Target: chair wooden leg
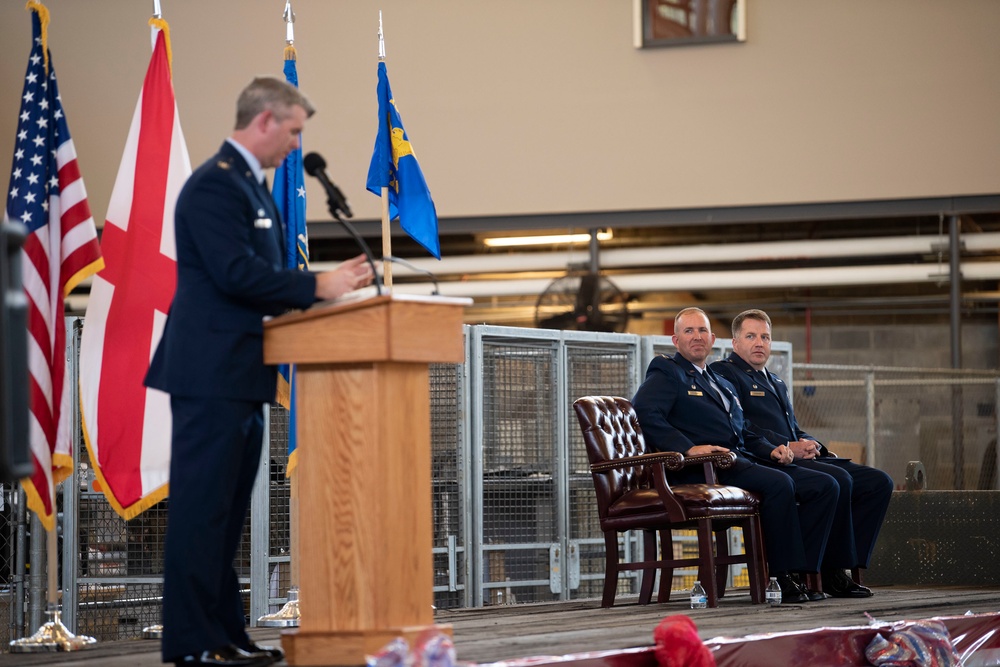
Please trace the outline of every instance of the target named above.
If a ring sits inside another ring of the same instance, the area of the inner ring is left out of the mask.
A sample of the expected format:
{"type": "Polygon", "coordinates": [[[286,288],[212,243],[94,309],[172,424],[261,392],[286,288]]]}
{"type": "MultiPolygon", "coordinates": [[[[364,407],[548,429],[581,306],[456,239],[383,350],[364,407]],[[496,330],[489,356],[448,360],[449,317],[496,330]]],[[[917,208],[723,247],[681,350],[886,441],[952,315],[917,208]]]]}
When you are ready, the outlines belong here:
{"type": "Polygon", "coordinates": [[[860,567],[855,567],[851,569],[851,576],[853,581],[858,585],[862,585],[862,576],[860,567]]]}
{"type": "MultiPolygon", "coordinates": [[[[643,568],[642,573],[639,600],[639,605],[648,605],[650,602],[657,572],[656,566],[643,568]]],[[[643,531],[643,560],[648,561],[653,561],[657,560],[656,549],[656,530],[647,529],[643,531]]]]}
{"type": "MultiPolygon", "coordinates": [[[[669,601],[672,588],[674,567],[660,567],[660,581],[657,599],[657,603],[664,603],[669,601]]],[[[660,530],[660,561],[673,560],[673,531],[669,530],[660,530]]]]}
{"type": "Polygon", "coordinates": [[[747,556],[747,565],[751,599],[753,604],[761,604],[765,601],[766,561],[761,530],[758,516],[754,515],[744,522],[743,527],[745,552],[747,556]]]}
{"type": "Polygon", "coordinates": [[[805,584],[807,589],[822,592],[822,579],[819,573],[807,573],[805,579],[805,584]]]}
{"type": "MultiPolygon", "coordinates": [[[[714,530],[715,538],[716,557],[726,558],[729,554],[728,543],[728,530],[714,530]]],[[[725,596],[727,578],[729,567],[728,565],[716,565],[716,582],[718,597],[721,598],[725,596]]]]}
{"type": "Polygon", "coordinates": [[[619,569],[618,544],[617,532],[613,530],[605,532],[606,561],[605,572],[605,577],[602,601],[602,607],[607,608],[614,606],[618,583],[619,569]]]}
{"type": "Polygon", "coordinates": [[[716,586],[714,548],[712,542],[712,531],[710,519],[703,519],[698,521],[697,531],[699,546],[699,578],[706,592],[708,608],[714,608],[718,606],[718,591],[716,586]]]}

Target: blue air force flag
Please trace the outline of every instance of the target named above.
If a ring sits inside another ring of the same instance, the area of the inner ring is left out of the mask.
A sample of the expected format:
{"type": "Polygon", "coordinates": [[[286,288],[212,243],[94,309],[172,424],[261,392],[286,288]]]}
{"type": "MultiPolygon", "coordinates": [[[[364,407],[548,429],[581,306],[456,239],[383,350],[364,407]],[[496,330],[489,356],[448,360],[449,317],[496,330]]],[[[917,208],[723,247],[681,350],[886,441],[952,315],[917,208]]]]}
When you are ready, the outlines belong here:
{"type": "Polygon", "coordinates": [[[378,110],[379,116],[378,131],[367,179],[367,190],[379,196],[383,187],[388,187],[390,220],[398,217],[403,230],[435,257],[440,259],[440,247],[436,210],[420,167],[414,154],[393,99],[384,62],[379,62],[378,67],[378,110]]]}

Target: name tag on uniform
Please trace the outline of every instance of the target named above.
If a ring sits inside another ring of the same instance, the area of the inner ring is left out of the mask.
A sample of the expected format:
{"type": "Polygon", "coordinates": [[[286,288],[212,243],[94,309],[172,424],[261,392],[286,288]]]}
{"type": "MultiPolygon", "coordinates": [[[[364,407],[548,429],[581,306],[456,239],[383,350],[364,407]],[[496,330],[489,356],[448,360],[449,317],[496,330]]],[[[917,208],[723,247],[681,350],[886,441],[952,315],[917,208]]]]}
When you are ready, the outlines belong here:
{"type": "Polygon", "coordinates": [[[767,394],[763,391],[752,391],[752,389],[749,393],[751,397],[765,397],[766,395],[767,394]]]}
{"type": "Polygon", "coordinates": [[[686,393],[690,396],[696,396],[700,397],[704,395],[702,391],[692,391],[690,390],[686,393]]]}

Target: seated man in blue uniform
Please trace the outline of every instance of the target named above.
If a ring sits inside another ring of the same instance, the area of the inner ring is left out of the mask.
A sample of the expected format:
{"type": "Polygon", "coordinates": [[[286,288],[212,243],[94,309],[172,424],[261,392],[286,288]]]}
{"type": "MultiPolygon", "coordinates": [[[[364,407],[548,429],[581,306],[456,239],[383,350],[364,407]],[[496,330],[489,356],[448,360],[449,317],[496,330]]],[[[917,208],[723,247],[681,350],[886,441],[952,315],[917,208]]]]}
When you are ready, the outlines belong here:
{"type": "Polygon", "coordinates": [[[264,170],[278,166],[299,144],[299,136],[314,107],[295,87],[280,79],[258,77],[243,90],[237,102],[235,129],[218,152],[191,175],[179,194],[175,211],[177,286],[161,340],[150,363],[145,384],[171,394],[172,433],[167,532],[165,546],[161,653],[165,663],[235,667],[264,667],[284,658],[280,648],[255,645],[246,633],[243,601],[233,561],[243,530],[262,449],[263,404],[275,398],[277,370],[263,361],[263,318],[339,296],[371,282],[373,275],[362,255],[342,263],[336,270],[319,273],[285,269],[284,225],[266,184],[264,170]]]}
{"type": "Polygon", "coordinates": [[[835,597],[861,598],[872,596],[871,590],[852,581],[844,570],[856,567],[867,568],[892,494],[893,480],[885,472],[838,457],[798,426],[786,384],[765,367],[771,353],[771,320],[764,311],[752,309],[739,314],[732,322],[733,352],[727,359],[713,363],[711,369],[728,380],[736,387],[743,410],[752,430],[773,443],[786,443],[794,452],[796,466],[826,473],[836,480],[840,488],[839,500],[822,566],[823,591],[835,597]]]}
{"type": "MultiPolygon", "coordinates": [[[[699,308],[685,308],[675,317],[673,342],[679,352],[671,357],[657,356],[649,365],[645,379],[632,400],[647,445],[660,451],[674,451],[688,456],[731,451],[738,457],[731,468],[717,471],[719,482],[754,492],[761,499],[760,512],[770,576],[776,577],[782,589],[782,601],[796,603],[822,599],[824,594],[806,590],[795,575],[818,571],[834,516],[837,499],[836,483],[831,477],[792,465],[792,450],[785,445],[775,446],[746,428],[741,407],[733,387],[705,366],[715,340],[707,315],[699,308]]],[[[671,480],[680,483],[704,483],[704,472],[699,468],[689,468],[671,475],[671,480]]]]}

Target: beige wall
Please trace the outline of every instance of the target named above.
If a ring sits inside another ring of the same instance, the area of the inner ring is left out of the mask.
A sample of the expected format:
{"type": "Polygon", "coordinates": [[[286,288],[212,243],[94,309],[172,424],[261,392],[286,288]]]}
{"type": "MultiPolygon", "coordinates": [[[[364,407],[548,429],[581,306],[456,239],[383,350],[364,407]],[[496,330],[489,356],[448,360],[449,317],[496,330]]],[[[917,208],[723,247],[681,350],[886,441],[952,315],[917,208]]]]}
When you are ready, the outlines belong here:
{"type": "MultiPolygon", "coordinates": [[[[381,0],[294,0],[300,81],[320,109],[304,135],[305,149],[321,151],[359,218],[378,217],[377,200],[363,190],[374,135],[377,9],[384,10],[390,80],[404,120],[442,216],[647,209],[1000,193],[1000,3],[993,0],[839,0],[835,2],[748,0],[748,40],[745,44],[638,50],[632,47],[632,3],[625,0],[381,0]]],[[[49,35],[64,102],[97,219],[103,219],[149,54],[148,20],[153,4],[146,0],[47,0],[53,19],[49,35]]],[[[195,165],[210,156],[231,127],[235,95],[254,73],[281,73],[284,0],[161,0],[172,29],[175,85],[188,147],[195,165]]],[[[3,0],[0,9],[0,183],[6,183],[30,35],[30,19],[20,0],[3,0]]],[[[324,200],[316,183],[309,182],[309,218],[326,219],[324,200]]]]}

